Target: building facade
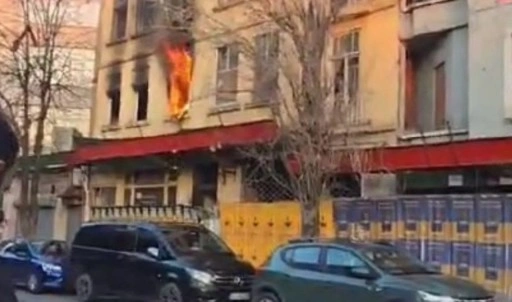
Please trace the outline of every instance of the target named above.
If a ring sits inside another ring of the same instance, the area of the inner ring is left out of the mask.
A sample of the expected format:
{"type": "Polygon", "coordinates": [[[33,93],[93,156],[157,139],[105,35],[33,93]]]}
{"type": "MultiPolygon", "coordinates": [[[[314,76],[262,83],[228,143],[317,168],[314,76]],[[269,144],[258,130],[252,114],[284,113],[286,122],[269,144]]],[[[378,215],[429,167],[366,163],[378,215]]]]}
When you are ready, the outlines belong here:
{"type": "MultiPolygon", "coordinates": [[[[234,36],[254,41],[268,33],[269,28],[247,17],[247,5],[222,1],[199,0],[195,2],[200,11],[195,17],[193,27],[201,29],[201,34],[193,33],[193,72],[190,89],[189,106],[186,117],[178,121],[171,119],[168,108],[170,71],[165,62],[160,31],[150,24],[155,12],[155,1],[116,0],[103,2],[98,33],[95,100],[92,108],[91,135],[99,143],[79,148],[73,155],[72,164],[89,168],[90,202],[94,206],[161,205],[206,205],[210,202],[234,202],[266,199],[247,187],[244,163],[233,156],[236,147],[268,139],[275,134],[275,126],[268,107],[255,101],[249,94],[239,93],[221,96],[217,89],[221,86],[237,90],[252,89],[255,71],[232,46],[234,36]],[[222,24],[231,28],[232,35],[217,35],[211,24],[211,20],[232,20],[222,24]]],[[[353,117],[357,122],[357,133],[363,143],[372,146],[393,145],[396,138],[400,67],[399,69],[398,8],[395,1],[380,0],[376,2],[352,1],[340,12],[341,19],[330,29],[334,48],[329,50],[328,64],[333,67],[350,65],[351,84],[362,96],[353,117]],[[335,53],[334,44],[352,40],[352,48],[335,53]]]]}
{"type": "Polygon", "coordinates": [[[403,132],[398,141],[400,145],[413,146],[401,148],[402,160],[395,160],[394,170],[422,170],[417,173],[407,173],[408,184],[402,184],[409,187],[405,192],[441,193],[446,192],[472,193],[477,192],[509,192],[509,166],[512,161],[507,150],[510,146],[510,74],[508,70],[511,60],[510,23],[511,1],[460,1],[408,0],[401,3],[400,24],[400,37],[403,47],[404,64],[402,71],[404,85],[402,94],[403,114],[403,132]]]}
{"type": "MultiPolygon", "coordinates": [[[[82,218],[74,209],[70,209],[63,203],[61,197],[73,187],[71,173],[67,170],[64,158],[74,147],[74,137],[87,135],[89,131],[89,124],[94,72],[96,35],[100,0],[74,0],[63,3],[61,10],[51,7],[46,9],[56,15],[63,15],[63,20],[59,21],[55,47],[50,50],[56,54],[55,59],[50,63],[56,72],[62,71],[62,75],[58,83],[70,93],[55,93],[55,98],[48,110],[43,139],[43,154],[39,160],[43,170],[39,190],[40,209],[36,236],[43,238],[54,238],[66,239],[66,229],[61,225],[79,225],[82,218]]],[[[7,30],[16,37],[22,34],[25,27],[24,21],[38,19],[34,6],[26,11],[36,15],[24,16],[20,5],[21,1],[1,0],[0,15],[5,22],[2,31],[7,30]]],[[[21,187],[19,178],[14,177],[9,189],[3,193],[3,207],[7,217],[7,223],[3,232],[3,239],[17,235],[18,226],[16,205],[19,200],[21,187]]],[[[3,57],[5,68],[13,54],[3,47],[0,52],[3,57]]],[[[40,48],[32,44],[29,51],[36,60],[40,54],[40,48]]],[[[36,131],[36,123],[33,121],[30,132],[34,141],[36,131]]],[[[41,110],[35,102],[33,115],[37,116],[41,110]]],[[[32,2],[32,5],[43,5],[38,2],[32,2]]],[[[30,157],[26,162],[33,162],[30,157]]]]}

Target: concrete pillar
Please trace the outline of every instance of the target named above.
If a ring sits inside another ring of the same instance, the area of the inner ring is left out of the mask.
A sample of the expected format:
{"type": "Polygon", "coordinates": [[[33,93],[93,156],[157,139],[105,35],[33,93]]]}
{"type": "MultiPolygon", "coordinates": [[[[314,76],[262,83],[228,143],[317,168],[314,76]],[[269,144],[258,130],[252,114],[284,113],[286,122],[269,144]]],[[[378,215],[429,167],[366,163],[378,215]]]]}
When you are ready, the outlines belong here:
{"type": "Polygon", "coordinates": [[[61,240],[66,240],[67,232],[67,227],[68,213],[67,208],[63,203],[62,199],[58,197],[54,210],[54,228],[53,235],[54,239],[61,240]]]}
{"type": "Polygon", "coordinates": [[[177,189],[176,187],[177,193],[176,200],[177,204],[184,205],[192,205],[193,183],[193,169],[188,167],[180,171],[177,181],[177,189]]]}
{"type": "Polygon", "coordinates": [[[217,202],[240,202],[243,193],[242,174],[242,167],[219,163],[218,185],[217,190],[217,202]]]}

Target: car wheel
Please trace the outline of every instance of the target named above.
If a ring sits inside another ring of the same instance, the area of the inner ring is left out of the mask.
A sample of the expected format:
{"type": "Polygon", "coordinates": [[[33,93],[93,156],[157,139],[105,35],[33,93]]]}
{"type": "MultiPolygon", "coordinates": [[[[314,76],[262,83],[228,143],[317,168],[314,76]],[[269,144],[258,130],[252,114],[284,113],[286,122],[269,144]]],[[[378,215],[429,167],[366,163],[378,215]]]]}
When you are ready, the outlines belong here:
{"type": "Polygon", "coordinates": [[[181,291],[177,285],[173,283],[168,283],[161,288],[159,295],[159,302],[183,302],[183,297],[181,291]]]}
{"type": "Polygon", "coordinates": [[[257,294],[253,300],[253,302],[281,302],[281,300],[274,294],[273,293],[264,291],[257,294]]]}
{"type": "Polygon", "coordinates": [[[95,289],[93,281],[90,275],[86,273],[82,273],[84,274],[79,275],[75,282],[75,289],[76,295],[79,301],[84,302],[86,302],[93,301],[96,297],[95,289]]]}
{"type": "Polygon", "coordinates": [[[43,289],[42,280],[41,275],[35,272],[30,274],[29,275],[27,281],[27,288],[30,293],[37,294],[41,293],[43,289]]]}

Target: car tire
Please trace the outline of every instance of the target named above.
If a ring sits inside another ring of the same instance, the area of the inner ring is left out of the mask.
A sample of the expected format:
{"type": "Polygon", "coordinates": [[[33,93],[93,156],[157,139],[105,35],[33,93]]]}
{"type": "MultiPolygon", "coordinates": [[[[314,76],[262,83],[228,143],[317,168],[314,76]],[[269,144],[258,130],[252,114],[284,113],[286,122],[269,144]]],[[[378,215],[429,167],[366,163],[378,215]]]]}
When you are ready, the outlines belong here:
{"type": "Polygon", "coordinates": [[[75,283],[75,291],[78,301],[83,302],[88,302],[95,301],[97,297],[96,290],[92,277],[86,273],[82,273],[76,278],[75,283]]]}
{"type": "Polygon", "coordinates": [[[183,302],[183,296],[180,289],[179,288],[175,283],[168,283],[163,286],[162,287],[159,292],[159,302],[183,302]]]}
{"type": "Polygon", "coordinates": [[[27,280],[26,286],[28,291],[33,294],[40,294],[43,290],[43,283],[41,274],[37,272],[33,272],[28,275],[27,280]]]}
{"type": "Polygon", "coordinates": [[[271,292],[263,291],[264,292],[257,293],[254,298],[253,301],[254,302],[281,302],[281,300],[275,294],[271,292]]]}

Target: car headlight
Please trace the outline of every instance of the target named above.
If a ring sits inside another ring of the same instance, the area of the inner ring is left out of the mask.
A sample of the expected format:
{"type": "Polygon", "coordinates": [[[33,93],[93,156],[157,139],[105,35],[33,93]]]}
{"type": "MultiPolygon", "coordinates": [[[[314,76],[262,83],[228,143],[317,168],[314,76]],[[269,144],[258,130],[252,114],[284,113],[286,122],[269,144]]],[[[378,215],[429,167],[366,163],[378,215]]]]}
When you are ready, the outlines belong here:
{"type": "Polygon", "coordinates": [[[455,299],[451,297],[445,296],[441,296],[428,293],[423,291],[419,291],[418,293],[421,299],[421,301],[426,302],[455,302],[455,299]]]}
{"type": "Polygon", "coordinates": [[[187,271],[191,278],[196,282],[198,282],[204,284],[211,284],[214,278],[211,274],[206,272],[193,269],[187,269],[187,271]]]}
{"type": "Polygon", "coordinates": [[[47,263],[42,263],[42,267],[43,271],[44,271],[48,273],[61,273],[62,271],[62,270],[61,266],[53,264],[47,263]]]}

